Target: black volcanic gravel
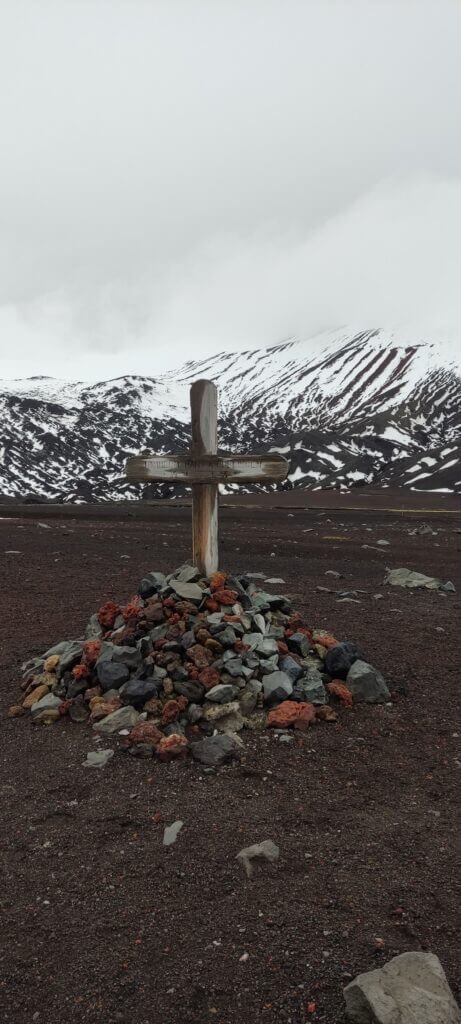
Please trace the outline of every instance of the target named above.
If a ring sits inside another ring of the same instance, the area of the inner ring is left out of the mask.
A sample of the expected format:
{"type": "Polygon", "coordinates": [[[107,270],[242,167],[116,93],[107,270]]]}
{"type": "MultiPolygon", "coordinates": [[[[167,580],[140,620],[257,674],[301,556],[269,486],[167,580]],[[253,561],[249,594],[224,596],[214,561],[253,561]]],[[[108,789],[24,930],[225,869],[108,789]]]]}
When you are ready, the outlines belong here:
{"type": "Polygon", "coordinates": [[[280,745],[274,737],[244,734],[242,763],[209,774],[194,762],[165,764],[131,759],[118,750],[104,771],[83,769],[82,761],[95,744],[90,728],[67,721],[48,727],[4,718],[8,706],[18,700],[20,662],[60,639],[79,635],[90,615],[106,599],[128,600],[148,569],[170,570],[189,558],[189,512],[172,508],[152,512],[152,522],[47,518],[0,520],[1,606],[1,761],[2,861],[0,965],[0,1017],[10,1023],[131,1024],[321,1022],[343,1022],[342,986],[351,978],[406,950],[430,949],[440,957],[456,995],[460,983],[458,830],[461,759],[460,678],[461,514],[413,519],[378,513],[224,510],[222,517],[222,565],[231,571],[260,570],[287,581],[281,589],[312,624],[356,641],[373,664],[384,672],[396,697],[394,705],[340,710],[337,724],[319,723],[291,745],[280,745]],[[454,581],[458,594],[415,593],[382,587],[385,566],[406,566],[454,581]],[[241,847],[270,837],[282,853],[277,867],[257,866],[253,881],[247,881],[235,857],[241,847]],[[360,605],[340,602],[316,586],[359,591],[360,605]],[[162,847],[163,827],[179,818],[185,823],[175,845],[162,847]],[[423,521],[443,530],[437,536],[409,537],[407,530],[423,521]],[[381,551],[361,548],[381,538],[392,543],[381,551]],[[328,568],[344,573],[344,580],[324,575],[328,568]]]}

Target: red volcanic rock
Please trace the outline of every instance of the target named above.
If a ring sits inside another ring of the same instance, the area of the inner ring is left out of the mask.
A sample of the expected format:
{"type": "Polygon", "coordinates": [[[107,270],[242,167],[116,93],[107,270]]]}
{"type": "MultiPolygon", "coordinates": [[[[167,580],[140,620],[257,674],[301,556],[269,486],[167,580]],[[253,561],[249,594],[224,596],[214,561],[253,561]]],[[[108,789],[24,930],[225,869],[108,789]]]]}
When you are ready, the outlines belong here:
{"type": "Polygon", "coordinates": [[[131,730],[127,738],[128,743],[129,745],[141,743],[146,743],[156,748],[163,738],[164,739],[163,735],[156,725],[150,722],[141,721],[137,723],[131,730]]]}
{"type": "Polygon", "coordinates": [[[290,701],[284,701],[268,713],[266,721],[267,727],[281,728],[283,729],[291,727],[305,731],[315,718],[315,708],[313,704],[301,702],[297,703],[290,701]]]}
{"type": "Polygon", "coordinates": [[[120,611],[120,606],[111,601],[107,601],[98,611],[97,616],[100,625],[108,630],[112,630],[116,619],[120,611]]]}
{"type": "Polygon", "coordinates": [[[176,699],[169,700],[164,704],[161,722],[162,725],[166,725],[176,720],[181,712],[187,706],[188,700],[183,696],[181,696],[176,699]]]}
{"type": "Polygon", "coordinates": [[[232,605],[236,603],[238,599],[238,594],[236,591],[229,589],[223,588],[214,592],[214,599],[218,604],[227,606],[232,605]]]}
{"type": "Polygon", "coordinates": [[[201,685],[207,690],[219,684],[220,680],[220,675],[218,671],[210,666],[203,669],[198,675],[198,680],[201,685]]]}
{"type": "Polygon", "coordinates": [[[333,679],[330,683],[326,684],[326,688],[331,695],[338,697],[343,706],[351,708],[353,705],[353,698],[352,693],[342,680],[333,679]]]}
{"type": "Polygon", "coordinates": [[[89,665],[93,665],[97,659],[100,653],[101,647],[101,640],[88,640],[83,644],[84,658],[89,665]]]}
{"type": "Polygon", "coordinates": [[[212,658],[212,653],[200,644],[193,644],[187,651],[187,657],[192,660],[196,667],[200,669],[208,667],[212,658]]]}
{"type": "Polygon", "coordinates": [[[169,761],[177,758],[186,756],[189,744],[185,736],[177,734],[173,734],[162,738],[156,749],[157,755],[161,761],[169,761]]]}

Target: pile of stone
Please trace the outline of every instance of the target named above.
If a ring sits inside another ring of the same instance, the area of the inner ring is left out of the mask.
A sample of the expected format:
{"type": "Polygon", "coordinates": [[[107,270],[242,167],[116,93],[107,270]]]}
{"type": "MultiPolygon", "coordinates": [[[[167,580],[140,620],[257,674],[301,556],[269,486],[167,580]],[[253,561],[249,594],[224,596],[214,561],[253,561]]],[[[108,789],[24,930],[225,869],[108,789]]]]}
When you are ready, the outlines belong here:
{"type": "Polygon", "coordinates": [[[132,756],[156,756],[165,761],[191,753],[196,759],[213,764],[230,758],[241,741],[237,734],[244,728],[305,729],[316,720],[335,721],[337,705],[350,707],[359,700],[374,703],[390,701],[390,694],[381,673],[365,662],[353,641],[341,642],[325,630],[307,628],[298,613],[293,612],[287,599],[261,589],[255,573],[236,577],[219,572],[204,579],[196,568],[186,565],[168,576],[153,571],[142,580],[137,594],[125,607],[108,600],[90,619],[83,639],[60,642],[23,666],[23,702],[9,709],[12,717],[29,711],[34,722],[49,724],[68,716],[75,722],[88,721],[100,735],[122,734],[122,742],[132,756]]]}

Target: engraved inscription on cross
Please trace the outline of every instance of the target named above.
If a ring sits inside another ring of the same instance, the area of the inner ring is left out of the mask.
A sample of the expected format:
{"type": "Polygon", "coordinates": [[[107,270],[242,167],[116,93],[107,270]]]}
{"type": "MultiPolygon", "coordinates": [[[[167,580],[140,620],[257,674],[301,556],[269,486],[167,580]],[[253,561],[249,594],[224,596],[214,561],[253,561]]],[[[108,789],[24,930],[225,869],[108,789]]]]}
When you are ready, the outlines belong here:
{"type": "Polygon", "coordinates": [[[192,489],[192,535],[193,563],[206,576],[218,570],[218,483],[246,483],[280,481],[287,477],[289,462],[280,454],[223,456],[217,455],[217,386],[207,379],[193,382],[190,393],[192,428],[192,442],[190,454],[157,456],[153,455],[132,457],[127,460],[126,473],[131,481],[163,481],[188,483],[192,489]]]}

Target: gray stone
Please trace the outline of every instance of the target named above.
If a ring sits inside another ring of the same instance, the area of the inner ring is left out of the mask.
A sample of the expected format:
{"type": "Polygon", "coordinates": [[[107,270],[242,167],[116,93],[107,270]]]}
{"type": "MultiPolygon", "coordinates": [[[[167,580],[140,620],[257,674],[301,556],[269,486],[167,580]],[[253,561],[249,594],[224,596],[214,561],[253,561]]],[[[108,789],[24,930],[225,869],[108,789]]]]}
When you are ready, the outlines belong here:
{"type": "Polygon", "coordinates": [[[293,691],[293,685],[288,675],[282,671],[277,671],[263,677],[264,702],[268,704],[272,704],[277,703],[289,698],[293,691]]]}
{"type": "Polygon", "coordinates": [[[163,841],[163,845],[167,846],[171,845],[175,843],[180,831],[183,826],[183,822],[177,819],[172,825],[165,827],[164,832],[163,841]]]}
{"type": "Polygon", "coordinates": [[[197,704],[190,703],[186,710],[186,715],[188,720],[191,724],[195,724],[199,722],[203,717],[203,708],[197,704]]]}
{"type": "Polygon", "coordinates": [[[103,692],[113,689],[118,690],[128,680],[130,675],[129,668],[124,664],[117,664],[111,661],[98,661],[96,667],[96,671],[99,683],[103,692]]]}
{"type": "Polygon", "coordinates": [[[98,621],[97,614],[93,614],[90,619],[85,630],[85,639],[100,639],[103,634],[103,630],[98,621]]]}
{"type": "Polygon", "coordinates": [[[194,680],[186,680],[188,681],[177,680],[173,682],[174,689],[177,694],[185,696],[190,701],[195,702],[203,700],[204,688],[201,684],[194,680]]]}
{"type": "Polygon", "coordinates": [[[311,670],[296,682],[293,691],[292,699],[303,702],[307,702],[315,704],[325,704],[328,702],[327,693],[320,672],[315,668],[311,670]]]}
{"type": "Polygon", "coordinates": [[[243,663],[241,658],[234,658],[232,659],[226,659],[225,664],[225,670],[231,677],[236,678],[241,677],[243,668],[243,663]]]}
{"type": "Polygon", "coordinates": [[[217,767],[229,761],[236,756],[237,748],[236,742],[231,736],[225,735],[218,735],[210,737],[206,737],[202,740],[191,744],[190,749],[192,755],[194,759],[205,765],[212,767],[217,767]]]}
{"type": "Polygon", "coordinates": [[[33,717],[43,711],[53,709],[57,709],[62,704],[62,700],[57,696],[51,693],[44,696],[32,705],[30,710],[33,717]]]}
{"type": "Polygon", "coordinates": [[[280,668],[290,679],[293,684],[304,675],[304,669],[298,662],[288,655],[280,658],[279,663],[280,668]]]}
{"type": "Polygon", "coordinates": [[[224,648],[228,648],[233,647],[237,639],[237,635],[232,627],[226,626],[225,628],[220,630],[216,632],[213,629],[213,634],[215,638],[224,648]]]}
{"type": "Polygon", "coordinates": [[[266,675],[270,674],[278,670],[279,666],[279,656],[274,654],[268,658],[261,660],[260,665],[261,674],[266,675]]]}
{"type": "Polygon", "coordinates": [[[43,660],[53,655],[59,655],[60,659],[57,669],[58,678],[69,668],[81,659],[83,652],[83,641],[62,641],[49,649],[43,656],[43,660]]]}
{"type": "Polygon", "coordinates": [[[138,590],[139,595],[144,599],[146,599],[160,592],[166,586],[166,578],[164,574],[159,572],[150,572],[141,581],[138,590]]]}
{"type": "Polygon", "coordinates": [[[236,858],[245,870],[247,878],[251,878],[253,873],[253,860],[257,858],[264,858],[271,863],[275,863],[278,860],[280,852],[278,846],[271,840],[263,840],[261,843],[252,845],[241,850],[236,856],[236,858]]]}
{"type": "Polygon", "coordinates": [[[84,767],[93,768],[101,768],[105,766],[114,754],[114,749],[105,749],[98,751],[92,751],[87,754],[86,760],[82,763],[84,767]]]}
{"type": "Polygon", "coordinates": [[[353,694],[354,701],[358,702],[363,701],[369,703],[384,703],[390,701],[391,696],[386,684],[384,678],[380,672],[367,663],[361,660],[356,660],[349,670],[346,679],[346,684],[353,694]]]}
{"type": "Polygon", "coordinates": [[[302,633],[295,633],[287,639],[287,644],[290,651],[302,657],[308,657],[312,649],[312,645],[308,638],[302,633]]]}
{"type": "Polygon", "coordinates": [[[121,663],[127,666],[131,669],[137,668],[141,663],[142,659],[140,650],[136,647],[117,645],[113,645],[112,657],[112,661],[117,664],[121,663]]]}
{"type": "Polygon", "coordinates": [[[171,587],[180,598],[195,603],[200,603],[204,596],[204,590],[195,583],[184,583],[177,580],[171,580],[170,585],[171,587]]]}
{"type": "Polygon", "coordinates": [[[360,975],[344,989],[347,1015],[352,1024],[460,1024],[461,1014],[452,994],[440,961],[434,954],[426,952],[407,952],[395,957],[383,967],[360,975]]]}
{"type": "Polygon", "coordinates": [[[96,732],[104,734],[112,734],[126,728],[131,729],[137,722],[140,718],[140,716],[133,706],[126,706],[116,710],[94,724],[92,729],[96,732]]]}
{"type": "Polygon", "coordinates": [[[239,703],[241,711],[244,716],[247,716],[255,710],[258,699],[258,693],[248,687],[239,692],[239,703]]]}
{"type": "Polygon", "coordinates": [[[147,743],[139,743],[131,745],[128,749],[128,753],[133,757],[144,758],[152,758],[154,753],[154,749],[152,745],[147,743]]]}
{"type": "Polygon", "coordinates": [[[230,701],[232,701],[238,691],[236,686],[229,684],[217,684],[217,685],[208,690],[206,694],[206,699],[214,703],[224,704],[230,701]]]}
{"type": "Polygon", "coordinates": [[[141,679],[137,677],[133,677],[120,688],[120,695],[123,700],[124,704],[138,708],[142,707],[146,701],[156,696],[161,685],[161,679],[154,676],[147,679],[141,679]]]}
{"type": "Polygon", "coordinates": [[[170,586],[175,582],[188,583],[197,582],[201,578],[201,574],[197,567],[189,565],[184,565],[175,575],[175,581],[170,581],[170,586]]]}

